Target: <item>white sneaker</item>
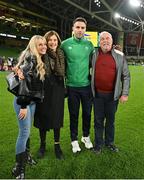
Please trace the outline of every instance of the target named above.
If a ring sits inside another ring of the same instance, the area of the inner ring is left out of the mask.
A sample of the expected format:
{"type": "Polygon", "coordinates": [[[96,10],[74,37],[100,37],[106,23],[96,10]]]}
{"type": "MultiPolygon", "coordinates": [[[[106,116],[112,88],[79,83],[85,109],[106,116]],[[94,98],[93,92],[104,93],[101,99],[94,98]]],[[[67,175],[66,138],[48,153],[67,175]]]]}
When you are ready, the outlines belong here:
{"type": "Polygon", "coordinates": [[[81,148],[80,148],[77,140],[71,142],[72,148],[73,153],[76,153],[81,151],[81,148]]]}
{"type": "Polygon", "coordinates": [[[89,136],[87,137],[83,137],[82,135],[81,142],[83,142],[84,143],[86,148],[89,149],[93,148],[93,145],[91,141],[89,136]]]}

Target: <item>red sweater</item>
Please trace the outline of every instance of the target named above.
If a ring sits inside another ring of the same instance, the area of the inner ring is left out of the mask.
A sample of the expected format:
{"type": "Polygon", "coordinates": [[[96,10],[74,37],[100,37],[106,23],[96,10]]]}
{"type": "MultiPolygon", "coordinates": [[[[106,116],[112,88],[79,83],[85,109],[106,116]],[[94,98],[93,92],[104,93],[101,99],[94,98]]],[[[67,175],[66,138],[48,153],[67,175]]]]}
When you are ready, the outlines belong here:
{"type": "Polygon", "coordinates": [[[96,91],[101,92],[108,93],[113,91],[114,89],[116,73],[116,66],[115,61],[111,54],[111,52],[109,52],[105,54],[100,50],[99,51],[99,55],[98,55],[95,67],[95,85],[96,91]]]}

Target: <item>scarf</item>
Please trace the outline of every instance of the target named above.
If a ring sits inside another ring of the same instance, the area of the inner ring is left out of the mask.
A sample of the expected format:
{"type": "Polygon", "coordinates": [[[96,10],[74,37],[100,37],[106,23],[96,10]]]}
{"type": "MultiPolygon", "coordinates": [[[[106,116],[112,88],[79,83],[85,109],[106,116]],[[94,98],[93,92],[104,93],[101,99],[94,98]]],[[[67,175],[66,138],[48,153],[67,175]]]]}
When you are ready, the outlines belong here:
{"type": "Polygon", "coordinates": [[[46,72],[48,75],[53,74],[57,76],[63,76],[64,78],[65,74],[65,64],[64,55],[63,51],[59,48],[58,48],[55,53],[52,49],[48,48],[47,53],[47,57],[45,61],[46,67],[46,72]]]}

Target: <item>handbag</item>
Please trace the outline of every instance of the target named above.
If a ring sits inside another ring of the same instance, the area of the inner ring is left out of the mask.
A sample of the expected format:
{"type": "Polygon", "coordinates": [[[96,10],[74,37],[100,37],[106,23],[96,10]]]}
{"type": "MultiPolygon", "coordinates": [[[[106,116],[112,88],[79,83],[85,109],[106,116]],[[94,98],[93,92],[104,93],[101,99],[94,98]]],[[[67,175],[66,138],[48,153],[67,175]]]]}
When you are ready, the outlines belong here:
{"type": "Polygon", "coordinates": [[[10,74],[6,76],[6,79],[8,87],[7,86],[8,91],[15,95],[19,94],[18,93],[19,87],[19,79],[17,75],[13,72],[10,73],[10,74]]]}
{"type": "Polygon", "coordinates": [[[42,99],[43,97],[43,85],[41,81],[37,81],[36,79],[32,77],[27,74],[27,77],[25,79],[21,80],[19,80],[19,84],[18,95],[20,96],[24,96],[37,99],[42,99]]]}

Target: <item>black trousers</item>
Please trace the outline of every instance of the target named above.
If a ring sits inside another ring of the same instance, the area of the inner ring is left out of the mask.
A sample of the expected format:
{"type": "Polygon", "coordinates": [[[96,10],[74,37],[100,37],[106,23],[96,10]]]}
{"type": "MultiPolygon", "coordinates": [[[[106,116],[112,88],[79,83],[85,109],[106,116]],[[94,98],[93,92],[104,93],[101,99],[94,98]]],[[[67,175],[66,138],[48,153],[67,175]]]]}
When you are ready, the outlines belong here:
{"type": "MultiPolygon", "coordinates": [[[[39,129],[39,133],[41,142],[41,144],[45,144],[46,142],[46,136],[47,130],[45,129],[39,129]]],[[[56,129],[53,129],[54,133],[54,140],[55,142],[59,142],[60,140],[60,128],[56,129]]]]}
{"type": "Polygon", "coordinates": [[[89,136],[90,130],[91,113],[92,107],[92,94],[90,85],[85,87],[67,87],[68,93],[68,106],[70,117],[70,128],[71,140],[73,141],[78,139],[78,120],[79,116],[80,104],[81,102],[82,108],[82,126],[83,136],[85,137],[89,136]]]}
{"type": "Polygon", "coordinates": [[[97,146],[101,146],[105,143],[106,145],[114,143],[115,125],[115,114],[117,110],[118,102],[118,100],[116,101],[113,100],[113,93],[96,93],[96,97],[94,99],[94,119],[95,137],[95,145],[97,146]],[[104,130],[105,132],[105,139],[104,136],[104,130]]]}

